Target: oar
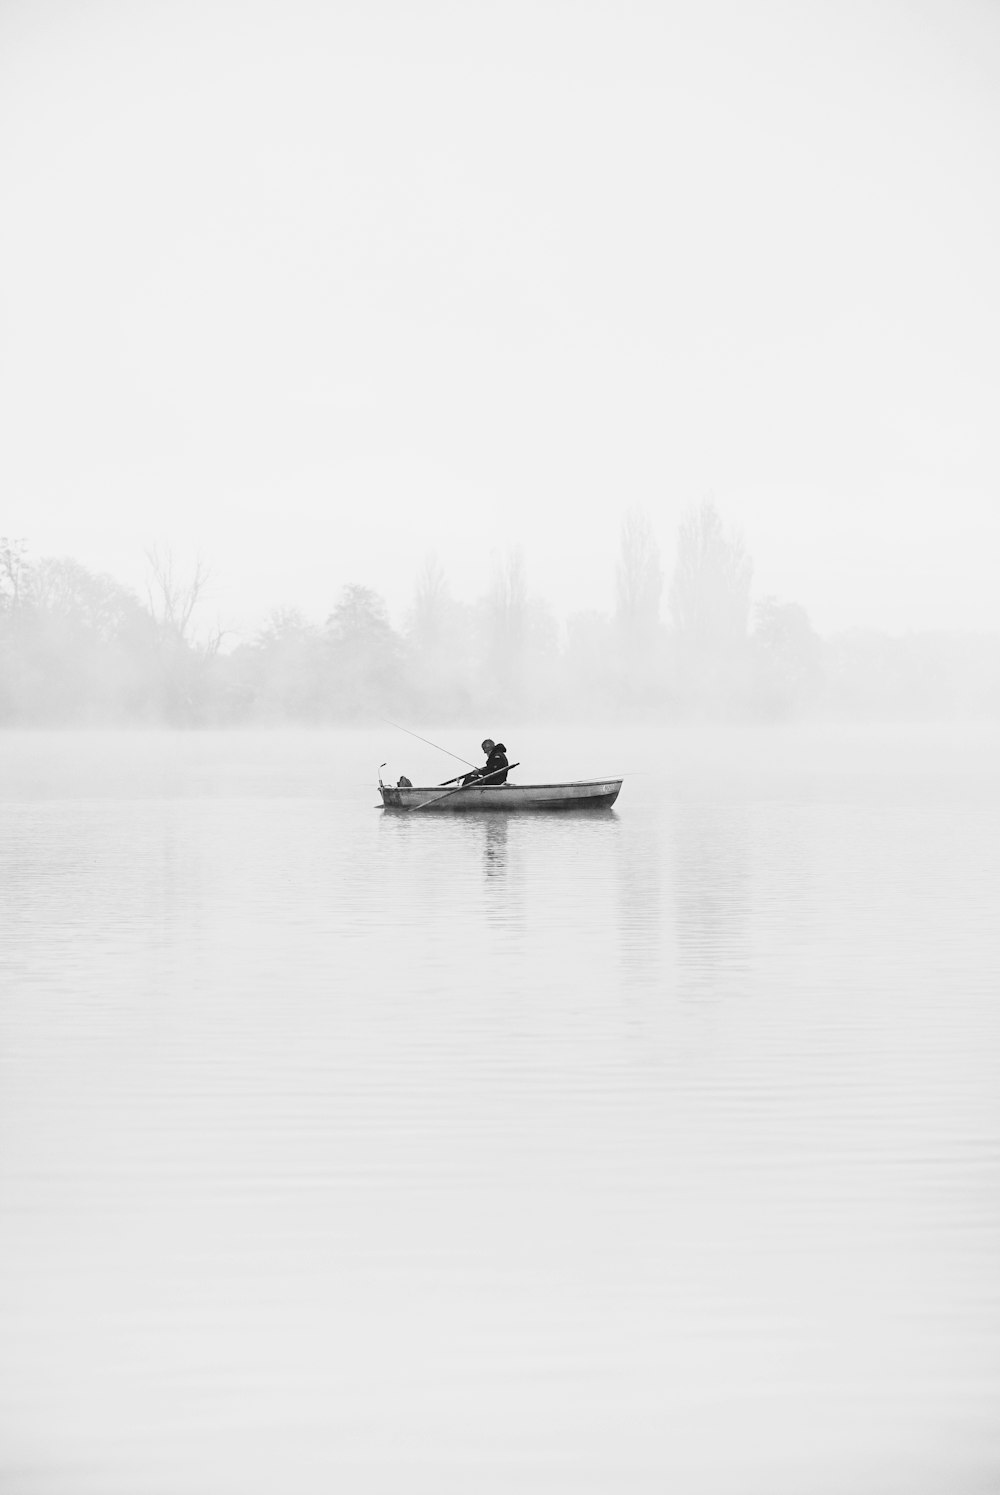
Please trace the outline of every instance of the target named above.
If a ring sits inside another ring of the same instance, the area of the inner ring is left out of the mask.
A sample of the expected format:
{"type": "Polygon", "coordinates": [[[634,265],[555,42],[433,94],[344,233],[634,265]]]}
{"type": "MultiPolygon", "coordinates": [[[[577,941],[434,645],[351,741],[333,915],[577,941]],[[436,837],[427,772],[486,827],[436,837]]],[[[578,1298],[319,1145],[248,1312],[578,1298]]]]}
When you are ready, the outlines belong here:
{"type": "MultiPolygon", "coordinates": [[[[439,804],[445,799],[465,789],[480,786],[488,780],[503,772],[504,768],[499,768],[477,779],[469,784],[463,784],[443,795],[425,801],[410,807],[410,812],[422,809],[432,804],[439,804]]],[[[519,763],[507,766],[507,772],[519,766],[519,763]]]]}

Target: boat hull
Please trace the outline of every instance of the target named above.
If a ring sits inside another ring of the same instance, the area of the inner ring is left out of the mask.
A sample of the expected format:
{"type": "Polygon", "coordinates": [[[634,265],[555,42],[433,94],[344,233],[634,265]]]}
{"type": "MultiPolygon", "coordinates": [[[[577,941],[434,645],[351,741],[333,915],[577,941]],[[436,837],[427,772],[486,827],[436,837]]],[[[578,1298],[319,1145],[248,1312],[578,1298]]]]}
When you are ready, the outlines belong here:
{"type": "Polygon", "coordinates": [[[474,785],[455,790],[449,788],[409,786],[398,788],[386,785],[379,786],[384,809],[410,811],[419,808],[429,813],[509,812],[531,810],[598,810],[611,808],[617,798],[623,782],[620,778],[545,785],[474,785]]]}

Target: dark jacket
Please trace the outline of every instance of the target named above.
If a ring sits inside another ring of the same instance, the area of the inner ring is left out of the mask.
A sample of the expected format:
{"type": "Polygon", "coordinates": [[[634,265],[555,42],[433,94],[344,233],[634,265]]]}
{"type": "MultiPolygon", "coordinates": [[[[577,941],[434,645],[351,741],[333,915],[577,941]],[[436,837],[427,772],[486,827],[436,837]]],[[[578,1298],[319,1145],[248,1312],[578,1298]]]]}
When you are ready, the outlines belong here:
{"type": "Polygon", "coordinates": [[[500,770],[495,775],[489,779],[490,784],[495,785],[505,783],[507,776],[508,760],[505,754],[505,744],[499,743],[494,746],[487,759],[484,774],[488,776],[493,775],[495,770],[500,770]]]}

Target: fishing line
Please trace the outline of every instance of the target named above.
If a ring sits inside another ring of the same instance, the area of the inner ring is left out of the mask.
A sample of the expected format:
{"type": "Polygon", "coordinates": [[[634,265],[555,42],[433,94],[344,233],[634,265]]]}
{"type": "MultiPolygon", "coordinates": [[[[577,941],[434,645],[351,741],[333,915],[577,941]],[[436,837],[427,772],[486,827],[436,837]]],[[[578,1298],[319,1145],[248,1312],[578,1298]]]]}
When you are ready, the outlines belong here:
{"type": "Polygon", "coordinates": [[[477,766],[462,757],[418,734],[387,718],[379,717],[383,722],[419,740],[441,752],[462,762],[472,769],[477,766]]]}

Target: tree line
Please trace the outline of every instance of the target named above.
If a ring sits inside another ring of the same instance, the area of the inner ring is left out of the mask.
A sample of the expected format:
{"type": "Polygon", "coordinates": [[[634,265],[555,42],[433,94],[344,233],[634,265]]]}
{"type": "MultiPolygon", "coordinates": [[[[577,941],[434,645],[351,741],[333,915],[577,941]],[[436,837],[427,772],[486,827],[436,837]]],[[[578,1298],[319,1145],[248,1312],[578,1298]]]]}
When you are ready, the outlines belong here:
{"type": "Polygon", "coordinates": [[[293,607],[276,609],[255,637],[227,648],[223,631],[198,628],[209,577],[201,565],[184,570],[167,549],[150,550],[145,597],[71,559],[32,559],[24,541],[0,539],[0,724],[11,726],[164,724],[184,726],[362,722],[380,714],[405,713],[407,720],[534,719],[779,719],[809,714],[904,717],[1000,714],[1000,640],[991,636],[912,634],[901,638],[859,629],[821,639],[799,603],[752,597],[752,562],[740,535],[727,531],[715,505],[706,499],[679,526],[673,568],[668,579],[648,513],[631,511],[622,522],[616,567],[614,610],[577,612],[560,628],[547,602],[530,591],[524,553],[515,547],[497,564],[487,594],[473,603],[457,600],[437,559],[423,562],[403,626],[393,627],[382,597],[360,582],[344,587],[323,623],[308,619],[293,607]]]}

